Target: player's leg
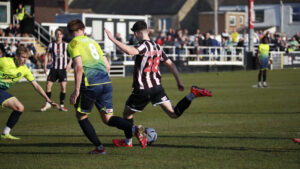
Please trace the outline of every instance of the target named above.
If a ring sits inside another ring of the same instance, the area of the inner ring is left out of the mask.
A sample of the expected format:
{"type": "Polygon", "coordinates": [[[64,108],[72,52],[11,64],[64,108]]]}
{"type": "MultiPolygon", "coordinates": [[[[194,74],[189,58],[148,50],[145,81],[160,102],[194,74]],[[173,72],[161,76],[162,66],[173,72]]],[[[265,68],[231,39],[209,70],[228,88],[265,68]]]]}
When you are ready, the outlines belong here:
{"type": "MultiPolygon", "coordinates": [[[[21,115],[24,110],[24,107],[20,101],[15,97],[7,97],[4,101],[3,97],[3,93],[1,93],[0,100],[2,100],[1,103],[3,107],[6,107],[12,109],[13,111],[8,119],[8,120],[4,129],[1,135],[1,139],[9,139],[16,140],[20,138],[15,137],[10,134],[10,132],[15,125],[18,121],[21,115]]],[[[6,92],[5,95],[9,96],[10,94],[6,92]]]]}
{"type": "Polygon", "coordinates": [[[67,110],[64,106],[64,102],[66,93],[67,77],[67,73],[65,69],[61,70],[59,72],[59,80],[61,88],[60,99],[60,110],[63,111],[67,111],[67,110]]]}
{"type": "Polygon", "coordinates": [[[75,105],[76,115],[78,122],[83,132],[88,139],[94,144],[96,148],[92,151],[89,152],[89,154],[106,154],[104,147],[100,141],[93,126],[88,119],[88,117],[87,112],[88,114],[91,110],[94,103],[93,99],[90,98],[87,94],[82,91],[81,92],[81,93],[77,100],[75,105]]]}
{"type": "Polygon", "coordinates": [[[264,70],[263,71],[263,87],[267,87],[266,78],[267,80],[267,69],[266,69],[264,70]]]}
{"type": "MultiPolygon", "coordinates": [[[[52,88],[53,84],[57,79],[56,71],[53,69],[51,69],[49,74],[47,78],[46,89],[46,95],[51,99],[52,92],[52,88]]],[[[51,104],[47,102],[46,102],[44,106],[41,109],[42,112],[47,110],[51,108],[51,104]]]]}
{"type": "Polygon", "coordinates": [[[164,91],[165,90],[161,87],[156,88],[154,93],[151,97],[151,101],[153,105],[160,105],[165,112],[172,118],[177,118],[181,116],[184,112],[190,105],[193,99],[197,97],[210,96],[212,96],[212,93],[209,91],[203,88],[200,88],[196,86],[192,86],[190,90],[190,93],[180,100],[175,107],[173,106],[168,97],[164,91]]]}
{"type": "Polygon", "coordinates": [[[67,110],[64,105],[65,95],[66,97],[66,89],[67,83],[68,82],[64,81],[60,83],[61,87],[60,100],[60,110],[63,111],[67,111],[67,110]]]}

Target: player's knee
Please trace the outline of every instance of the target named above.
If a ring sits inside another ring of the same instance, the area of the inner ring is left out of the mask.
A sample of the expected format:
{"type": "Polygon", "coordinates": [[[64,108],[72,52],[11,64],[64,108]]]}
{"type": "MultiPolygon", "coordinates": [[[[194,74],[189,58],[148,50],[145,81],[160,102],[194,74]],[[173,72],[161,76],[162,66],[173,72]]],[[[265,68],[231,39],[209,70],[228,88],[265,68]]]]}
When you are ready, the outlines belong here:
{"type": "Polygon", "coordinates": [[[18,104],[20,105],[16,106],[15,111],[23,112],[24,110],[24,106],[22,104],[18,104]]]}
{"type": "Polygon", "coordinates": [[[77,111],[76,114],[77,121],[78,120],[82,120],[88,117],[88,115],[81,113],[77,111]]]}

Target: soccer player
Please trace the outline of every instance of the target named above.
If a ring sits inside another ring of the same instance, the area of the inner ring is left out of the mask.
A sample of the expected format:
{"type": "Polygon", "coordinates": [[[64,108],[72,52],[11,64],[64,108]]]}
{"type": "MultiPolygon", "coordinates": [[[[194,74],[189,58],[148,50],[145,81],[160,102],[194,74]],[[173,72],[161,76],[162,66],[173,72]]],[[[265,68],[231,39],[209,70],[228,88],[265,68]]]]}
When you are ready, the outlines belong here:
{"type": "Polygon", "coordinates": [[[129,122],[121,117],[113,116],[112,89],[112,85],[108,73],[110,66],[100,47],[96,41],[84,35],[85,27],[81,20],[76,19],[70,21],[67,26],[69,32],[75,36],[68,45],[68,51],[74,63],[75,79],[75,89],[70,98],[70,103],[75,104],[76,116],[82,130],[86,136],[96,147],[93,151],[89,152],[91,154],[107,154],[102,144],[98,138],[94,129],[88,118],[88,114],[91,110],[94,104],[95,104],[100,114],[102,121],[109,126],[116,127],[123,130],[127,138],[131,138],[133,134],[133,129],[143,149],[147,143],[147,139],[141,126],[134,126],[129,122]]]}
{"type": "Polygon", "coordinates": [[[29,56],[29,52],[27,48],[21,46],[17,49],[15,58],[7,57],[1,57],[0,60],[0,103],[3,107],[7,107],[13,110],[1,135],[1,139],[7,139],[16,140],[21,139],[10,134],[11,129],[14,127],[18,120],[24,110],[23,104],[15,97],[6,91],[8,89],[14,84],[24,77],[30,82],[35,90],[48,102],[52,105],[57,107],[58,105],[52,101],[51,101],[42,88],[35,80],[32,74],[28,68],[25,64],[29,56]]]}
{"type": "MultiPolygon", "coordinates": [[[[45,56],[44,68],[44,72],[47,74],[48,71],[47,66],[50,55],[51,53],[51,61],[52,59],[51,69],[49,74],[47,78],[46,91],[47,97],[51,98],[52,91],[51,93],[53,83],[57,81],[58,80],[60,84],[61,88],[60,97],[60,106],[59,110],[63,111],[67,111],[67,110],[64,105],[64,101],[66,93],[67,77],[67,72],[70,70],[72,62],[72,58],[71,60],[70,58],[68,63],[67,46],[68,44],[62,40],[64,35],[63,32],[63,28],[59,28],[55,30],[56,41],[50,43],[47,50],[47,54],[45,56]]],[[[46,103],[41,109],[41,111],[46,111],[46,110],[51,108],[51,104],[47,102],[46,103]]]]}
{"type": "Polygon", "coordinates": [[[260,67],[260,68],[258,76],[258,88],[263,87],[267,87],[266,79],[267,77],[267,70],[269,66],[269,59],[270,59],[269,55],[269,51],[270,47],[268,43],[268,38],[266,36],[262,39],[262,43],[259,46],[258,53],[259,51],[257,58],[258,56],[258,60],[260,67]],[[261,82],[261,76],[263,76],[263,85],[261,82]]]}
{"type": "MultiPolygon", "coordinates": [[[[176,67],[173,63],[167,56],[160,46],[154,42],[150,40],[147,28],[147,24],[143,21],[137,21],[131,29],[139,42],[135,47],[128,46],[115,39],[111,32],[105,28],[105,31],[109,39],[127,54],[136,56],[133,77],[133,90],[127,101],[123,114],[124,118],[128,120],[133,125],[133,114],[136,112],[141,112],[150,101],[154,105],[160,105],[165,112],[172,118],[177,118],[181,116],[184,111],[188,108],[192,101],[195,97],[208,96],[212,96],[212,93],[208,90],[199,88],[195,86],[191,86],[191,92],[185,97],[174,107],[165,92],[161,84],[161,75],[159,69],[159,64],[161,61],[170,69],[174,76],[176,80],[179,91],[184,91],[184,86],[179,77],[179,74],[176,67]]],[[[131,143],[131,139],[127,137],[124,139],[114,139],[113,142],[117,147],[122,146],[128,146],[129,143],[131,143]]]]}

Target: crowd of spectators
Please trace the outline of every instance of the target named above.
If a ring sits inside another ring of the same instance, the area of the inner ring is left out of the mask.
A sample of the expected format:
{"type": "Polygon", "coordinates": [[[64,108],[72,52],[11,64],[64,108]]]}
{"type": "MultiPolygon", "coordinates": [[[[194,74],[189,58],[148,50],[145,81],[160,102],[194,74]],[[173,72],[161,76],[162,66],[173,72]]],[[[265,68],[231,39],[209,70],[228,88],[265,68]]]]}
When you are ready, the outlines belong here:
{"type": "Polygon", "coordinates": [[[28,41],[27,37],[29,37],[30,36],[26,33],[23,34],[21,33],[20,24],[16,24],[16,25],[11,24],[5,29],[0,29],[0,36],[1,34],[0,41],[0,48],[1,52],[0,53],[0,57],[6,56],[7,57],[14,57],[16,53],[17,48],[20,46],[24,46],[28,48],[30,52],[30,58],[28,59],[27,66],[31,69],[37,68],[41,68],[41,67],[43,60],[43,55],[40,55],[37,51],[33,42],[28,41]]]}
{"type": "MultiPolygon", "coordinates": [[[[231,47],[246,47],[248,44],[248,40],[249,40],[247,31],[238,31],[234,28],[232,32],[227,32],[225,29],[220,35],[213,35],[208,32],[203,34],[198,28],[194,34],[189,32],[188,29],[180,29],[176,30],[170,27],[168,30],[158,33],[158,36],[152,36],[156,33],[150,31],[151,38],[158,44],[164,47],[164,51],[168,54],[174,53],[173,48],[175,48],[175,54],[178,56],[188,53],[189,54],[207,54],[212,51],[214,52],[215,49],[208,50],[204,47],[224,47],[229,49],[231,47]],[[184,48],[188,46],[188,50],[184,48]]],[[[0,47],[1,51],[0,56],[14,57],[17,47],[22,45],[30,49],[31,54],[30,58],[27,63],[28,67],[33,68],[39,68],[43,65],[44,59],[44,54],[39,54],[36,49],[33,43],[28,42],[24,43],[20,40],[9,40],[9,38],[2,38],[3,37],[28,37],[28,34],[22,34],[19,23],[15,25],[11,24],[5,29],[0,29],[0,33],[2,41],[0,38],[0,47]]],[[[263,37],[267,37],[272,50],[290,52],[299,51],[300,37],[298,31],[293,37],[288,37],[284,34],[278,32],[274,33],[260,31],[256,31],[253,36],[254,45],[255,43],[257,47],[263,37]]],[[[133,46],[137,42],[133,35],[128,36],[128,44],[133,46]]],[[[123,56],[123,53],[120,49],[116,48],[117,59],[124,60],[118,56],[123,56]]],[[[115,37],[122,42],[122,39],[118,32],[115,37]]],[[[236,52],[239,53],[240,49],[237,49],[236,52]]]]}

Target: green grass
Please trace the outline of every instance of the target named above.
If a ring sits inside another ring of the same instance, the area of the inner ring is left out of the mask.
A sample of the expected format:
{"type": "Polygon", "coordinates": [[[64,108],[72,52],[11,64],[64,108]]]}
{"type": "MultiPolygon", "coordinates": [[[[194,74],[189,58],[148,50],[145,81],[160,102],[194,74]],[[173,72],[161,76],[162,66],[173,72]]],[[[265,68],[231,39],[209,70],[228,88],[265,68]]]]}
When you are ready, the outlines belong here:
{"type": "MultiPolygon", "coordinates": [[[[148,105],[144,111],[135,115],[135,123],[155,128],[159,136],[154,145],[142,150],[134,138],[134,148],[117,148],[112,146],[111,139],[123,137],[123,132],[117,129],[106,126],[102,123],[95,107],[89,117],[107,151],[105,156],[89,155],[86,153],[94,148],[83,134],[76,120],[73,107],[67,103],[68,112],[62,112],[52,109],[46,112],[39,112],[44,103],[43,99],[36,93],[28,83],[18,83],[8,91],[13,94],[25,105],[25,111],[20,120],[11,133],[22,138],[20,141],[14,141],[0,140],[0,169],[18,168],[27,169],[46,169],[50,168],[69,169],[115,168],[120,169],[126,168],[130,169],[137,168],[188,168],[204,168],[208,169],[229,168],[258,168],[271,169],[276,168],[281,169],[285,168],[294,169],[300,168],[300,146],[292,142],[292,138],[300,136],[300,70],[295,69],[268,71],[268,83],[271,88],[252,88],[256,83],[257,71],[216,72],[210,73],[180,74],[186,88],[185,92],[178,92],[174,78],[170,74],[163,75],[163,84],[166,92],[174,104],[187,94],[191,85],[195,84],[213,90],[214,96],[210,98],[196,98],[187,111],[178,119],[171,119],[158,107],[148,105]]],[[[115,115],[122,116],[122,112],[125,102],[131,91],[132,77],[113,79],[114,95],[114,109],[115,115]]],[[[3,127],[11,111],[7,109],[0,109],[0,123],[3,127]]],[[[59,102],[59,86],[57,83],[53,89],[53,99],[59,102]]],[[[68,82],[68,98],[74,86],[72,82],[68,82]]],[[[46,83],[41,83],[43,87],[46,83]]]]}

